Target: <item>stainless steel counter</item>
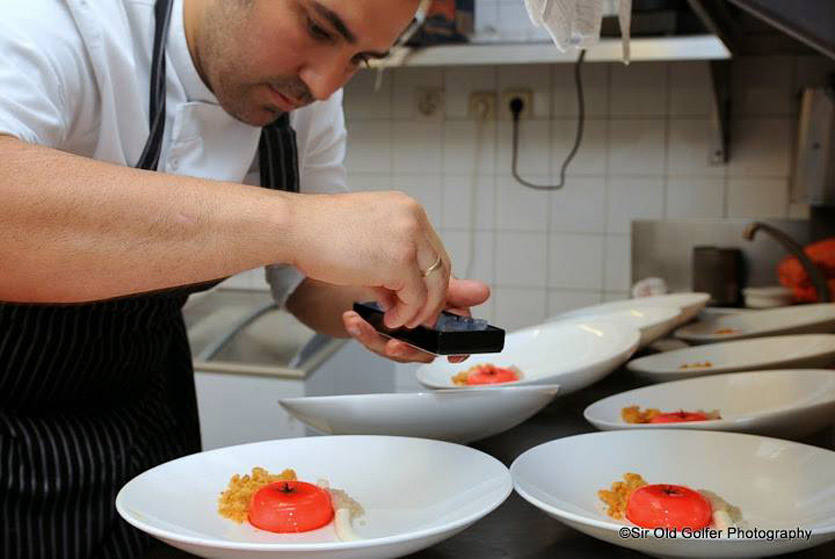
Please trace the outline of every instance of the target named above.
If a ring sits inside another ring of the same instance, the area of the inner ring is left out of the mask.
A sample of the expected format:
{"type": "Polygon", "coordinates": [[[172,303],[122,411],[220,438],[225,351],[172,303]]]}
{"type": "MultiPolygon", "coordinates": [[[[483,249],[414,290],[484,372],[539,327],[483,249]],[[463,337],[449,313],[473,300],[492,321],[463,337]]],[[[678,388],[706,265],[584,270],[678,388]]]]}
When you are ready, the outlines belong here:
{"type": "MultiPolygon", "coordinates": [[[[601,557],[630,558],[648,557],[643,554],[605,543],[570,529],[524,501],[515,493],[495,511],[465,531],[435,546],[409,556],[410,559],[476,558],[481,559],[597,559],[601,557]]],[[[598,399],[645,384],[623,368],[590,388],[557,400],[530,420],[509,431],[471,445],[490,454],[509,466],[516,457],[529,448],[556,438],[596,431],[581,415],[585,407],[598,399]]],[[[780,556],[797,559],[829,559],[835,556],[835,541],[806,551],[780,556]]],[[[195,557],[160,544],[147,555],[145,559],[189,559],[195,557]]],[[[831,427],[802,442],[835,450],[835,432],[831,427]]]]}

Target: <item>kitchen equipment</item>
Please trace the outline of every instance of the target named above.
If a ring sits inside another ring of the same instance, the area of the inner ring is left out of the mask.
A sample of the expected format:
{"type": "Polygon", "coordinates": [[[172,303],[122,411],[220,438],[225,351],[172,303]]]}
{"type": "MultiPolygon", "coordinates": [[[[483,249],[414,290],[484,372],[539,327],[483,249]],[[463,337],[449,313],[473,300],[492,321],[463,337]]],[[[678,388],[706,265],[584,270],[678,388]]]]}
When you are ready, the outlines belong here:
{"type": "Polygon", "coordinates": [[[828,370],[798,370],[760,371],[733,373],[681,380],[631,390],[602,399],[588,406],[584,412],[585,419],[600,430],[635,429],[641,430],[658,429],[693,429],[742,432],[792,439],[806,437],[835,422],[835,374],[828,370]],[[656,424],[629,424],[620,417],[622,409],[629,406],[639,406],[643,409],[654,408],[664,411],[688,410],[719,411],[721,419],[704,421],[656,424]]]}
{"type": "Polygon", "coordinates": [[[394,363],[368,351],[358,343],[316,334],[288,312],[276,309],[269,292],[232,289],[216,289],[209,294],[189,301],[184,311],[190,343],[193,351],[195,375],[203,449],[210,449],[237,444],[305,435],[305,427],[276,403],[279,398],[314,395],[363,393],[394,390],[394,363]]]}
{"type": "Polygon", "coordinates": [[[521,380],[494,386],[559,384],[561,394],[567,394],[585,387],[603,378],[627,360],[637,350],[641,335],[636,328],[625,329],[620,325],[593,318],[584,321],[572,322],[554,322],[518,330],[507,335],[504,350],[499,354],[483,356],[473,356],[463,363],[450,363],[445,360],[437,359],[432,363],[421,365],[416,372],[417,380],[425,386],[432,388],[453,388],[457,390],[473,390],[468,386],[455,386],[451,377],[476,365],[491,364],[504,368],[517,367],[522,373],[521,380]]]}
{"type": "Polygon", "coordinates": [[[812,547],[835,538],[835,500],[824,496],[835,484],[835,452],[794,442],[746,434],[707,431],[667,430],[622,430],[579,435],[547,442],[525,452],[512,463],[511,472],[516,492],[531,504],[570,527],[605,542],[660,557],[725,558],[764,557],[812,547]],[[764,532],[750,539],[726,535],[714,538],[655,537],[651,531],[646,537],[623,537],[621,531],[631,525],[608,518],[596,491],[608,488],[628,471],[637,473],[650,483],[668,483],[709,490],[741,509],[744,522],[764,532]],[[769,539],[764,529],[795,529],[799,527],[811,531],[809,538],[769,539]]]}
{"type": "Polygon", "coordinates": [[[763,337],[676,349],[635,359],[627,363],[627,368],[644,379],[654,382],[665,382],[729,372],[769,369],[826,367],[835,364],[835,334],[805,334],[763,337]]]}
{"type": "Polygon", "coordinates": [[[195,454],[162,464],[129,481],[116,496],[116,511],[133,526],[173,546],[202,557],[221,559],[354,559],[385,559],[406,555],[443,540],[463,530],[500,505],[513,490],[507,468],[493,457],[464,446],[422,439],[396,437],[346,436],[278,440],[235,446],[195,454]],[[325,478],[332,488],[344,490],[365,509],[365,515],[352,524],[359,541],[338,541],[332,524],[315,531],[293,534],[277,534],[256,529],[246,522],[239,525],[217,514],[217,495],[225,488],[234,473],[245,474],[257,465],[275,473],[292,467],[300,479],[312,482],[325,478]]]}
{"type": "Polygon", "coordinates": [[[428,438],[460,443],[467,443],[503,432],[525,421],[551,402],[557,393],[559,386],[509,386],[468,390],[438,390],[430,392],[385,394],[342,395],[321,397],[287,398],[280,400],[281,405],[297,418],[321,433],[337,435],[392,435],[428,438]]]}
{"type": "Polygon", "coordinates": [[[741,299],[740,291],[744,281],[744,265],[741,251],[736,248],[723,248],[712,246],[695,246],[693,250],[692,268],[693,272],[693,290],[699,292],[708,292],[711,297],[708,304],[712,306],[732,307],[739,306],[741,299]]]}

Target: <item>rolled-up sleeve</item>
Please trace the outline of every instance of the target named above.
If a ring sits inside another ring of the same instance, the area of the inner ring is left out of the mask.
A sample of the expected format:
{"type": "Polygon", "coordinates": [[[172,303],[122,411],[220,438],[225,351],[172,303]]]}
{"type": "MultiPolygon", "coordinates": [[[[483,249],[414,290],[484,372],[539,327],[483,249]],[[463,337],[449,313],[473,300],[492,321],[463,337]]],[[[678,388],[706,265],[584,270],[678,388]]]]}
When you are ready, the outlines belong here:
{"type": "MultiPolygon", "coordinates": [[[[347,135],[342,104],[342,91],[340,90],[326,101],[317,103],[291,116],[291,123],[296,131],[298,143],[300,178],[300,192],[305,193],[336,193],[348,191],[346,170],[344,164],[347,135]]],[[[282,307],[288,299],[305,277],[292,266],[278,265],[266,266],[266,277],[271,289],[274,300],[282,307]]]]}

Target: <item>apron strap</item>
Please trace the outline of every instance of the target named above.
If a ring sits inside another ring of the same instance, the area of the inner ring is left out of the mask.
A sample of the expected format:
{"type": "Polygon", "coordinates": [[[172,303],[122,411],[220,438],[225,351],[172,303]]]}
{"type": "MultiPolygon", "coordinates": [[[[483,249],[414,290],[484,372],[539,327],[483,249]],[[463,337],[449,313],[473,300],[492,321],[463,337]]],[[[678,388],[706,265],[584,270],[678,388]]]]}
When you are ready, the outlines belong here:
{"type": "Polygon", "coordinates": [[[149,136],[136,167],[147,170],[157,170],[162,146],[166,112],[166,77],[165,48],[171,16],[173,0],[157,0],[155,6],[155,31],[152,58],[149,103],[149,136]]]}

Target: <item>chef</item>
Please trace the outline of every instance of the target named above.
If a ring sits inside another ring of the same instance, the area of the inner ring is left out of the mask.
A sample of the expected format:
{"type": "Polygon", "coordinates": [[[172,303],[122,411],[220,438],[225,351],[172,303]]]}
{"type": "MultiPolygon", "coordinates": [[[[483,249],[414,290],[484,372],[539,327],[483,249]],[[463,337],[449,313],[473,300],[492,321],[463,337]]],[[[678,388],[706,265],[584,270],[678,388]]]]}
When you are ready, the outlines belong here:
{"type": "Polygon", "coordinates": [[[157,464],[201,449],[191,360],[181,309],[188,296],[242,270],[265,266],[275,299],[321,333],[354,337],[375,353],[400,361],[426,361],[432,358],[397,341],[383,339],[349,307],[354,300],[375,299],[386,309],[386,325],[411,327],[434,320],[442,308],[466,309],[488,299],[488,288],[480,282],[450,279],[450,259],[420,204],[398,192],[346,193],[345,139],[341,88],[363,63],[383,56],[413,18],[418,0],[7,0],[0,21],[0,455],[0,557],[54,559],[140,557],[148,544],[144,536],[116,517],[115,494],[128,479],[157,464]]]}

